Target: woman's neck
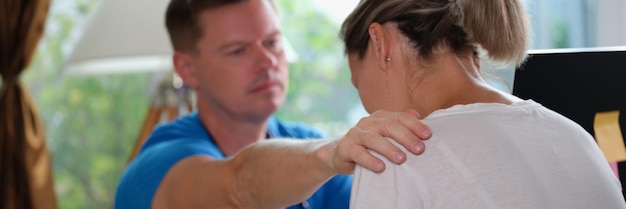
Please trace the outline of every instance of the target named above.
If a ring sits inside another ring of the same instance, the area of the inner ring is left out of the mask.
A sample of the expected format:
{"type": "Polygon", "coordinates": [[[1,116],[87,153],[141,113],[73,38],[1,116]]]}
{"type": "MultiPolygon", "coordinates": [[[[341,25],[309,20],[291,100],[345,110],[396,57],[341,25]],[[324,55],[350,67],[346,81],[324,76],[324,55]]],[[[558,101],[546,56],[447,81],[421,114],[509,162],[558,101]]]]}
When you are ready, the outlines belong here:
{"type": "Polygon", "coordinates": [[[423,78],[415,90],[409,91],[411,94],[412,107],[416,109],[422,117],[427,117],[431,112],[441,109],[445,109],[457,105],[479,103],[495,103],[510,104],[519,100],[519,99],[508,94],[497,90],[484,81],[480,75],[479,69],[474,63],[471,55],[460,57],[452,53],[447,53],[442,55],[430,65],[429,73],[423,75],[428,77],[423,78]]]}

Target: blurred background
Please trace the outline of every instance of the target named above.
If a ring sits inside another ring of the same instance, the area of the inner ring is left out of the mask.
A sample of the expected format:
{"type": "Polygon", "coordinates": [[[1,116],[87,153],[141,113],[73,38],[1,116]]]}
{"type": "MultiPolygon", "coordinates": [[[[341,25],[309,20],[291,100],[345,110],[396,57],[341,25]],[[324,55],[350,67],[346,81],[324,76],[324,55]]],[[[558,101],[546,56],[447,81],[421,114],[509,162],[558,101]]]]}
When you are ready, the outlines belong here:
{"type": "MultiPolygon", "coordinates": [[[[167,70],[115,72],[104,72],[89,74],[67,72],[66,65],[99,5],[103,3],[98,0],[52,0],[44,34],[32,63],[22,78],[28,86],[43,121],[52,158],[55,191],[59,208],[69,209],[88,208],[111,208],[116,186],[141,130],[162,79],[168,76],[167,70]]],[[[341,22],[359,1],[353,0],[275,0],[282,19],[283,33],[298,57],[290,65],[290,81],[287,102],[276,115],[283,120],[309,123],[333,137],[340,136],[366,114],[360,104],[357,92],[351,84],[349,72],[338,33],[341,22]]],[[[533,49],[575,48],[626,45],[626,0],[525,0],[531,14],[534,30],[533,49]]],[[[490,70],[493,84],[502,90],[511,92],[513,69],[490,70]]],[[[163,19],[154,20],[161,24],[163,19]]]]}

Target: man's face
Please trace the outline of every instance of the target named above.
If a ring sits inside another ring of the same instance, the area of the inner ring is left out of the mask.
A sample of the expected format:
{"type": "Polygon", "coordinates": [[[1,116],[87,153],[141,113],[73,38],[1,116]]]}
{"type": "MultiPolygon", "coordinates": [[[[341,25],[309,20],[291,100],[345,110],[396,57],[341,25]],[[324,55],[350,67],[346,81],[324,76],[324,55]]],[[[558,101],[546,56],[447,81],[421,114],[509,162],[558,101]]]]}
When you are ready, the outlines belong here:
{"type": "Polygon", "coordinates": [[[288,81],[287,61],[282,47],[280,27],[276,12],[269,1],[263,0],[251,0],[204,11],[198,18],[203,31],[203,35],[196,45],[198,52],[189,55],[190,70],[196,82],[190,86],[198,91],[198,105],[207,105],[214,111],[223,116],[233,117],[246,120],[265,120],[279,108],[284,103],[288,81]]]}

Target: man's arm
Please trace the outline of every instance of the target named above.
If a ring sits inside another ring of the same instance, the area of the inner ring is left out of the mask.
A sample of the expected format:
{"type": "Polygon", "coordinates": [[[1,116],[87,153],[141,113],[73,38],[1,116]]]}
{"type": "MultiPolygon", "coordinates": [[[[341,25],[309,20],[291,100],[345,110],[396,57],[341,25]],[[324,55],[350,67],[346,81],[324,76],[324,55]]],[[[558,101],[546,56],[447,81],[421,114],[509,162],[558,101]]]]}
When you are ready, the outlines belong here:
{"type": "Polygon", "coordinates": [[[310,141],[288,140],[273,140],[252,144],[230,158],[223,160],[217,160],[204,156],[195,156],[184,159],[172,167],[161,183],[154,197],[152,207],[157,208],[281,208],[300,202],[310,196],[324,183],[336,174],[351,174],[356,163],[375,171],[381,171],[385,168],[381,160],[368,153],[367,148],[378,152],[393,162],[400,163],[406,159],[405,154],[382,137],[391,137],[416,154],[423,152],[423,144],[419,138],[430,138],[430,130],[415,117],[406,113],[377,112],[363,119],[342,138],[338,140],[314,140],[310,141]]]}

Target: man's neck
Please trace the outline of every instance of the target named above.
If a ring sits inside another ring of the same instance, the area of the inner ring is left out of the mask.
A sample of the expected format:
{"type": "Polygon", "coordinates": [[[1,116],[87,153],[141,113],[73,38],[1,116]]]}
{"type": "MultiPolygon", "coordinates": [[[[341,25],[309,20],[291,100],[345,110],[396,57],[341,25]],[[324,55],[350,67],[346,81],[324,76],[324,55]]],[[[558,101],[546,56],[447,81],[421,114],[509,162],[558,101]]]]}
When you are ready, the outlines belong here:
{"type": "Polygon", "coordinates": [[[268,119],[259,122],[253,121],[248,121],[238,118],[228,117],[225,115],[215,114],[215,112],[199,109],[198,114],[202,122],[204,127],[210,134],[212,138],[219,148],[226,156],[230,156],[236,153],[249,144],[260,141],[266,138],[267,134],[267,129],[268,119]]]}

